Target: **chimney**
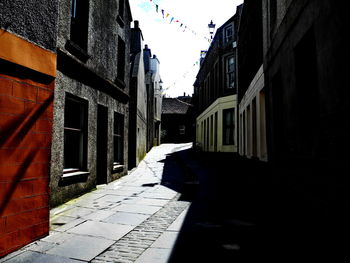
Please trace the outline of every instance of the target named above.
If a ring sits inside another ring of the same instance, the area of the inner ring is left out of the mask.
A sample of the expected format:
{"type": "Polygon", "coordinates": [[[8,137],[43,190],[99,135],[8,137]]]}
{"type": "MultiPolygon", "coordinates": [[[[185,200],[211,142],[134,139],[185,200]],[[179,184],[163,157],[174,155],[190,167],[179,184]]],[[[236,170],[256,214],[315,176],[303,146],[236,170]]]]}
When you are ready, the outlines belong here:
{"type": "Polygon", "coordinates": [[[140,21],[136,20],[134,22],[134,28],[137,29],[139,28],[139,22],[140,21]]]}

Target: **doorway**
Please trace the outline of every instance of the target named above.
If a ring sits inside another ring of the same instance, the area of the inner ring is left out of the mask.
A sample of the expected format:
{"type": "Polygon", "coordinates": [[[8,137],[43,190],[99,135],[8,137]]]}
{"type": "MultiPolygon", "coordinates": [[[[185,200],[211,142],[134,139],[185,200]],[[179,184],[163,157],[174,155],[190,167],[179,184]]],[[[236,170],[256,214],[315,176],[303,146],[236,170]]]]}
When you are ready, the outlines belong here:
{"type": "Polygon", "coordinates": [[[98,105],[97,131],[97,184],[106,184],[107,182],[107,174],[108,176],[107,169],[107,152],[108,146],[107,148],[108,142],[108,108],[102,105],[98,105]]]}

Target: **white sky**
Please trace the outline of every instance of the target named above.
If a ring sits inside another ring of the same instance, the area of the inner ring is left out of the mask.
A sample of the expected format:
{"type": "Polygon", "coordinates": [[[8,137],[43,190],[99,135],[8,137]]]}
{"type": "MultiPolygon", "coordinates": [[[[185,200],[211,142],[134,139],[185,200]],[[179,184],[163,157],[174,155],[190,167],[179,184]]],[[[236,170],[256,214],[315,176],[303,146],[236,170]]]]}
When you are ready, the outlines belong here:
{"type": "Polygon", "coordinates": [[[163,83],[163,87],[167,97],[174,97],[181,96],[185,93],[192,96],[193,90],[193,84],[199,69],[199,58],[201,50],[207,50],[209,46],[209,42],[204,38],[210,38],[208,25],[212,19],[217,29],[235,14],[237,5],[241,4],[244,0],[151,0],[129,0],[130,3],[133,20],[138,20],[144,37],[144,44],[148,44],[153,54],[157,55],[160,62],[160,72],[163,83]],[[157,14],[155,4],[159,4],[159,10],[157,14]],[[165,19],[163,19],[161,9],[163,9],[165,14],[165,19]],[[183,33],[185,25],[189,28],[183,33]],[[175,18],[170,25],[170,21],[173,16],[175,18]],[[196,31],[197,35],[193,34],[191,30],[196,31]],[[181,22],[174,22],[177,20],[181,22]],[[179,26],[183,23],[182,27],[179,26]],[[169,16],[166,17],[169,12],[169,16]]]}

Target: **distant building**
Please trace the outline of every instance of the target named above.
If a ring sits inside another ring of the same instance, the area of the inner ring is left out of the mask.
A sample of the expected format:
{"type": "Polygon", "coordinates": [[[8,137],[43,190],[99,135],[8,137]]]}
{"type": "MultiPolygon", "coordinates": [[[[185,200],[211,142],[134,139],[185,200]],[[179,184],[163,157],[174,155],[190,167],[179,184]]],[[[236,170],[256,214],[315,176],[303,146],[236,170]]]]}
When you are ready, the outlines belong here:
{"type": "Polygon", "coordinates": [[[5,255],[39,238],[49,234],[49,202],[50,160],[55,82],[55,78],[58,74],[56,70],[56,37],[57,27],[58,1],[37,1],[1,0],[0,5],[0,257],[5,255]]]}
{"type": "Polygon", "coordinates": [[[160,144],[161,115],[162,99],[162,94],[163,90],[162,86],[162,82],[160,74],[160,62],[156,56],[157,55],[152,55],[151,49],[148,48],[148,45],[145,45],[144,52],[144,60],[146,76],[147,100],[147,117],[148,121],[147,142],[147,150],[149,150],[154,146],[160,144]]]}
{"type": "Polygon", "coordinates": [[[190,96],[183,96],[176,98],[163,98],[162,111],[162,137],[161,139],[162,143],[174,143],[193,142],[194,136],[194,129],[193,125],[194,121],[194,111],[190,96]]]}
{"type": "Polygon", "coordinates": [[[201,55],[205,55],[205,57],[201,56],[201,64],[194,87],[194,99],[196,107],[196,143],[198,147],[207,152],[236,152],[238,148],[237,141],[237,122],[236,118],[237,110],[237,93],[236,72],[237,56],[236,52],[237,36],[237,31],[239,19],[239,6],[237,13],[233,16],[217,30],[210,47],[206,53],[202,52],[201,55]]]}
{"type": "Polygon", "coordinates": [[[131,169],[139,164],[147,152],[147,138],[148,126],[147,105],[148,101],[146,83],[146,75],[144,62],[143,45],[143,36],[138,21],[134,21],[134,27],[131,31],[131,54],[130,93],[129,118],[129,169],[131,169]]]}
{"type": "Polygon", "coordinates": [[[94,4],[90,1],[63,0],[59,2],[57,51],[58,55],[54,110],[53,139],[51,155],[51,174],[50,187],[51,191],[50,204],[55,206],[92,189],[98,184],[108,183],[122,175],[127,173],[128,165],[129,81],[130,23],[132,19],[128,0],[114,1],[108,1],[101,4],[94,4]]]}
{"type": "Polygon", "coordinates": [[[131,68],[130,91],[129,128],[129,169],[136,167],[149,150],[155,145],[159,145],[160,141],[161,106],[162,100],[162,84],[159,71],[159,61],[155,55],[152,56],[151,51],[147,45],[143,49],[143,37],[141,29],[139,27],[139,22],[135,20],[135,25],[131,33],[131,68]]]}

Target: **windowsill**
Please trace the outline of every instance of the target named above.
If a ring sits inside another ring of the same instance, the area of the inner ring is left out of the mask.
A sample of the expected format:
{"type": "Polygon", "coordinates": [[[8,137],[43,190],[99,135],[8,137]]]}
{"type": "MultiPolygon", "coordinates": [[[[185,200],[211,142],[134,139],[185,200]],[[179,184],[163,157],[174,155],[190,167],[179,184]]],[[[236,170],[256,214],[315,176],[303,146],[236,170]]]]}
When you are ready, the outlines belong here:
{"type": "Polygon", "coordinates": [[[124,169],[124,165],[116,164],[114,165],[113,166],[113,173],[115,173],[122,172],[124,169]]]}
{"type": "Polygon", "coordinates": [[[86,171],[82,171],[75,169],[64,169],[63,174],[61,177],[61,181],[64,182],[81,179],[86,179],[90,174],[90,172],[86,171]]]}
{"type": "Polygon", "coordinates": [[[91,56],[82,48],[77,44],[75,43],[71,40],[67,40],[65,47],[67,51],[68,51],[77,58],[84,63],[88,62],[87,61],[91,56]]]}

